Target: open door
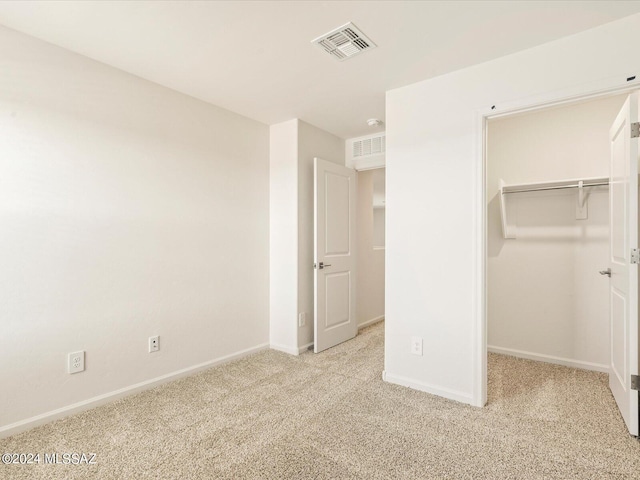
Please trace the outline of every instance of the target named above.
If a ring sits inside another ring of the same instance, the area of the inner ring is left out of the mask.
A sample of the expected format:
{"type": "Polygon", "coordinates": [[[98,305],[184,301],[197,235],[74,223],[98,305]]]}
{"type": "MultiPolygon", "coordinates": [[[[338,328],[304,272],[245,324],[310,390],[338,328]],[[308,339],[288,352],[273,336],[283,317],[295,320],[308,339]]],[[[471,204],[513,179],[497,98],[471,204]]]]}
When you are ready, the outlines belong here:
{"type": "Polygon", "coordinates": [[[638,93],[633,93],[626,101],[610,130],[611,153],[610,176],[610,321],[611,356],[609,378],[610,388],[630,433],[637,436],[639,431],[638,392],[632,384],[632,378],[638,378],[638,262],[637,258],[638,238],[638,137],[637,133],[638,111],[638,93]]]}
{"type": "Polygon", "coordinates": [[[315,157],[314,162],[315,184],[315,209],[314,222],[315,244],[314,257],[315,279],[314,352],[317,353],[355,337],[357,333],[355,283],[356,247],[356,171],[315,157]]]}

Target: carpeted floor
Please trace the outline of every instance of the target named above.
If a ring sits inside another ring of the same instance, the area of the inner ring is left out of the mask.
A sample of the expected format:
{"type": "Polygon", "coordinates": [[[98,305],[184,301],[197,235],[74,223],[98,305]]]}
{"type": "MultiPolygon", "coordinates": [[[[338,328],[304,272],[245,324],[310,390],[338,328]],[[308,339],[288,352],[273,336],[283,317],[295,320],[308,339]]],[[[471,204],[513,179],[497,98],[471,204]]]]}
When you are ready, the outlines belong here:
{"type": "Polygon", "coordinates": [[[383,382],[383,323],[364,329],[356,339],[317,355],[309,353],[296,357],[273,351],[267,351],[0,441],[0,453],[60,453],[96,452],[95,465],[0,465],[0,479],[246,479],[308,479],[623,479],[640,478],[640,443],[628,435],[607,386],[606,375],[497,355],[489,355],[489,404],[483,410],[383,382]]]}

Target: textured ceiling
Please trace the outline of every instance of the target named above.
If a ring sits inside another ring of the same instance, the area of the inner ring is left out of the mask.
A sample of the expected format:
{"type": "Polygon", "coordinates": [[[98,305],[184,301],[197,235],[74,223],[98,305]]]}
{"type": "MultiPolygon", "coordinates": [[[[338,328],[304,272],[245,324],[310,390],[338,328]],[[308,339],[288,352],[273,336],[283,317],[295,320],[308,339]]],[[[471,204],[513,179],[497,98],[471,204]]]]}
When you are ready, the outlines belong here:
{"type": "Polygon", "coordinates": [[[372,133],[365,120],[372,117],[384,118],[385,91],[538,45],[640,12],[640,2],[584,1],[477,1],[465,2],[445,1],[287,1],[230,2],[170,1],[60,1],[56,2],[2,1],[0,5],[0,23],[155,82],[270,125],[296,117],[345,138],[372,133]],[[309,43],[312,39],[351,20],[379,47],[340,63],[309,43]]]}

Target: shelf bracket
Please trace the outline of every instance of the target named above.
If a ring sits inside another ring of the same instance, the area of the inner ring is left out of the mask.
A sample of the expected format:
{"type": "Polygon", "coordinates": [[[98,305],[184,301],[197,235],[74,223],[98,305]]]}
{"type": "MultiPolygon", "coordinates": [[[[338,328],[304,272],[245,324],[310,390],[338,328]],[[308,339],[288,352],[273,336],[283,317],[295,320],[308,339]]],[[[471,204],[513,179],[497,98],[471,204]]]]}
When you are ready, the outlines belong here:
{"type": "Polygon", "coordinates": [[[588,217],[587,199],[588,195],[584,189],[584,183],[581,179],[578,183],[578,196],[576,208],[576,219],[580,220],[587,219],[588,217]]]}
{"type": "MultiPolygon", "coordinates": [[[[508,221],[508,217],[507,213],[508,207],[503,190],[505,183],[501,178],[499,184],[499,189],[500,203],[502,226],[503,237],[506,239],[516,239],[515,225],[509,225],[508,221]]],[[[512,208],[510,208],[509,216],[513,219],[514,215],[512,214],[514,213],[512,208]]],[[[511,202],[512,207],[513,207],[513,202],[511,202]]]]}

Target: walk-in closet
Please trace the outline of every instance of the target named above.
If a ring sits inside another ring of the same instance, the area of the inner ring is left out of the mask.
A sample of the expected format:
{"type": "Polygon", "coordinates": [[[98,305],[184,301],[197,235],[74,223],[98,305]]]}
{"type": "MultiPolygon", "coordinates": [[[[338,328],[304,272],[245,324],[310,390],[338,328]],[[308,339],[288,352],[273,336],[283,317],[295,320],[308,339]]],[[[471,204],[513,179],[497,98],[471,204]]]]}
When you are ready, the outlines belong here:
{"type": "Polygon", "coordinates": [[[603,372],[609,372],[611,350],[609,308],[610,229],[609,186],[611,149],[610,130],[628,95],[624,94],[492,119],[488,124],[487,173],[487,295],[488,351],[497,353],[603,372]]]}

